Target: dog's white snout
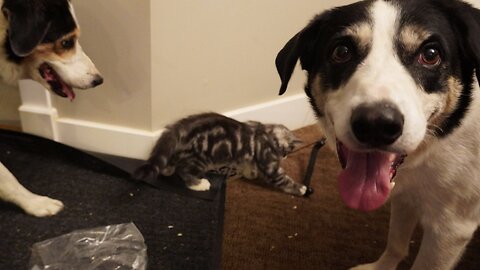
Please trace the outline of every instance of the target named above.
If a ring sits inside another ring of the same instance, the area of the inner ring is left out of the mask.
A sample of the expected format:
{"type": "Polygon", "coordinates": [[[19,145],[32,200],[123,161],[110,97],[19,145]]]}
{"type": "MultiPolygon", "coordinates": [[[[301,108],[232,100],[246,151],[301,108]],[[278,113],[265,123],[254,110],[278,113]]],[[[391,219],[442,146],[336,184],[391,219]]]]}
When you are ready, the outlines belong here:
{"type": "Polygon", "coordinates": [[[404,116],[395,105],[387,102],[379,102],[381,103],[367,104],[362,104],[358,106],[353,110],[351,118],[351,128],[353,133],[358,141],[371,147],[379,147],[391,145],[402,135],[404,123],[404,116]]]}
{"type": "Polygon", "coordinates": [[[95,87],[103,83],[103,78],[102,76],[92,61],[85,53],[77,42],[75,54],[70,57],[71,58],[54,61],[50,61],[48,62],[55,70],[64,81],[69,85],[75,88],[80,89],[86,89],[90,88],[95,87]]]}

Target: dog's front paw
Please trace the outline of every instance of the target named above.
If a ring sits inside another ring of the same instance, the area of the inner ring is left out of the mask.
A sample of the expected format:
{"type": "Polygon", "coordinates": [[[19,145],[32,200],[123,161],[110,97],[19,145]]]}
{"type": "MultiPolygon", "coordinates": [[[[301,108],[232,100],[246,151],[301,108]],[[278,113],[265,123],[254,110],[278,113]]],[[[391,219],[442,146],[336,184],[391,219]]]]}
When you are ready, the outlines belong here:
{"type": "Polygon", "coordinates": [[[208,179],[203,178],[201,179],[200,179],[194,184],[188,186],[189,189],[196,191],[207,191],[209,190],[211,185],[208,179]]]}
{"type": "Polygon", "coordinates": [[[38,217],[42,217],[51,216],[56,214],[62,210],[64,206],[62,202],[45,196],[33,195],[35,196],[24,201],[26,203],[21,206],[24,211],[28,214],[38,217]]]}

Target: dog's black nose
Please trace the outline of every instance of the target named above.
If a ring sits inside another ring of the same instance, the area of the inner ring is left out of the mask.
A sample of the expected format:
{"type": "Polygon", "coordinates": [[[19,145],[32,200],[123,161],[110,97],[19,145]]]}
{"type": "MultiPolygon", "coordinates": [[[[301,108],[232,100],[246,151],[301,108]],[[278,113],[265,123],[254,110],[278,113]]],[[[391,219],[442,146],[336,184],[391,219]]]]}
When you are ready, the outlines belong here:
{"type": "Polygon", "coordinates": [[[355,136],[360,142],[374,147],[390,145],[396,141],[401,135],[403,130],[404,120],[403,114],[397,109],[395,105],[385,102],[370,104],[364,104],[359,106],[352,112],[351,123],[352,130],[355,136]]]}
{"type": "Polygon", "coordinates": [[[95,87],[102,84],[103,82],[103,77],[99,75],[98,74],[92,82],[92,87],[95,87]]]}

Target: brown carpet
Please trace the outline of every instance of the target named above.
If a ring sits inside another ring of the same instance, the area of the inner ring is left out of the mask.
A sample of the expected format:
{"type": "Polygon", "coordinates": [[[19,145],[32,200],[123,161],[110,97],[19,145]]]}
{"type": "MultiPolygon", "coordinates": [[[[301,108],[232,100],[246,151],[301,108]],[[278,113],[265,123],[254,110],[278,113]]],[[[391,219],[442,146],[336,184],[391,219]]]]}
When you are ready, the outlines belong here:
{"type": "MultiPolygon", "coordinates": [[[[335,155],[325,146],[319,153],[312,180],[312,186],[316,192],[309,198],[299,198],[273,190],[258,183],[241,179],[229,181],[227,185],[223,248],[222,269],[227,270],[270,270],[347,269],[358,264],[376,260],[385,247],[388,229],[389,209],[388,205],[372,213],[359,212],[346,208],[340,198],[336,188],[336,177],[339,172],[339,165],[335,155]]],[[[322,136],[314,125],[295,131],[305,141],[307,146],[290,155],[284,163],[284,167],[290,176],[298,181],[302,181],[308,161],[313,143],[322,136]]],[[[480,246],[480,234],[477,233],[456,269],[466,270],[480,269],[480,259],[476,259],[480,246]]],[[[399,269],[409,269],[418,250],[421,232],[417,229],[411,242],[410,256],[400,265],[399,269]]]]}

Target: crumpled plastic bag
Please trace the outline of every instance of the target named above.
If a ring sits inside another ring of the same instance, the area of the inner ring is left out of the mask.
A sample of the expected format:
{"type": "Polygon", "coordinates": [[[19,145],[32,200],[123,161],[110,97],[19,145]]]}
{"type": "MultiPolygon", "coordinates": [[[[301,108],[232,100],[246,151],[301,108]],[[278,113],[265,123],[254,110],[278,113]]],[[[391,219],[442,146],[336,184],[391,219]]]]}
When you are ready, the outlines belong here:
{"type": "Polygon", "coordinates": [[[32,248],[32,254],[30,260],[29,269],[34,270],[109,270],[113,269],[118,270],[146,270],[147,258],[146,246],[142,235],[136,226],[132,223],[126,223],[124,224],[112,225],[90,229],[74,231],[70,233],[34,244],[32,248]]]}

